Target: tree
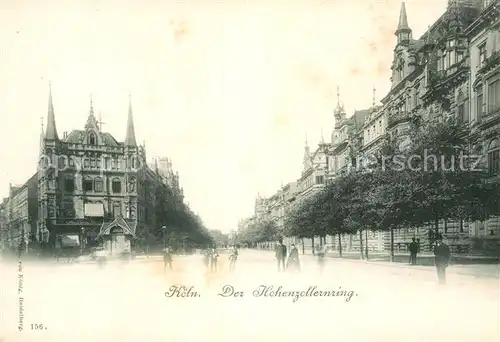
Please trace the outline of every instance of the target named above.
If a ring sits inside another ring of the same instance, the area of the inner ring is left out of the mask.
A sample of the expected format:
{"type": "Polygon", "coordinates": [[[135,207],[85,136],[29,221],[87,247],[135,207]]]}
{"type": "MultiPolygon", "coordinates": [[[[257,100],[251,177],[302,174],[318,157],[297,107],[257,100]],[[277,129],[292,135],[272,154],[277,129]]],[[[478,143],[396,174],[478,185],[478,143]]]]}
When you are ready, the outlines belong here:
{"type": "Polygon", "coordinates": [[[212,238],[208,230],[204,225],[200,217],[192,212],[192,211],[183,201],[181,197],[177,196],[166,184],[161,184],[156,189],[156,210],[157,224],[150,230],[150,234],[156,237],[157,241],[162,241],[163,237],[162,226],[168,227],[169,241],[176,242],[182,241],[183,246],[187,245],[204,246],[213,243],[212,238]]]}
{"type": "Polygon", "coordinates": [[[413,202],[413,209],[412,224],[418,224],[433,223],[436,235],[438,233],[440,220],[448,221],[455,219],[467,219],[471,220],[484,219],[494,214],[495,208],[498,204],[498,184],[485,182],[484,170],[476,169],[476,159],[471,157],[471,153],[478,142],[478,137],[470,134],[468,127],[454,119],[448,119],[442,122],[431,122],[424,125],[413,135],[411,148],[407,151],[406,155],[423,157],[416,158],[407,172],[410,184],[412,185],[411,198],[413,202]]]}

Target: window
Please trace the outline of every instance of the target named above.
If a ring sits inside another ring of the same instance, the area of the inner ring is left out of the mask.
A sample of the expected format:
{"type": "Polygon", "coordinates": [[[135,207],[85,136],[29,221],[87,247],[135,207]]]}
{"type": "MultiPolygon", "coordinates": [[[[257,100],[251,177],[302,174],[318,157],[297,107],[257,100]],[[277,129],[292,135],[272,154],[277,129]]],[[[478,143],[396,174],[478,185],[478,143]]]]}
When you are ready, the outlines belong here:
{"type": "Polygon", "coordinates": [[[112,183],[112,189],[113,193],[121,193],[121,181],[119,180],[113,180],[112,183]]]}
{"type": "Polygon", "coordinates": [[[84,168],[89,168],[90,164],[90,159],[89,161],[88,157],[83,157],[84,159],[84,168]]]}
{"type": "Polygon", "coordinates": [[[482,93],[478,93],[476,96],[477,102],[476,100],[477,112],[477,117],[478,121],[482,118],[483,114],[483,95],[482,93]]]}
{"type": "Polygon", "coordinates": [[[457,63],[462,61],[464,57],[464,53],[462,52],[457,52],[457,63]]]}
{"type": "Polygon", "coordinates": [[[469,122],[469,116],[468,103],[466,102],[462,102],[458,107],[458,118],[460,121],[464,123],[469,122]]]}
{"type": "Polygon", "coordinates": [[[65,178],[64,187],[65,191],[69,192],[73,192],[75,187],[74,186],[74,179],[72,178],[67,178],[66,180],[65,178]]]}
{"type": "Polygon", "coordinates": [[[69,160],[69,165],[70,167],[74,167],[74,161],[73,157],[70,157],[69,160]]]}
{"type": "Polygon", "coordinates": [[[486,43],[482,43],[478,48],[479,66],[480,67],[482,66],[486,58],[486,43]]]}
{"type": "Polygon", "coordinates": [[[316,176],[316,184],[324,184],[324,176],[322,175],[318,176],[316,176]]]}
{"type": "Polygon", "coordinates": [[[121,216],[121,204],[117,202],[116,201],[113,205],[113,216],[116,217],[121,216]]]}
{"type": "Polygon", "coordinates": [[[84,178],[83,181],[83,187],[82,185],[83,191],[92,191],[93,189],[93,183],[92,179],[88,178],[84,178]]]}
{"type": "Polygon", "coordinates": [[[490,144],[488,151],[488,171],[489,175],[496,175],[498,172],[500,168],[500,144],[498,140],[493,140],[490,144]]]}
{"type": "Polygon", "coordinates": [[[500,79],[497,79],[489,84],[488,89],[488,96],[487,100],[488,104],[488,114],[494,113],[495,112],[500,109],[500,79]]]}
{"type": "Polygon", "coordinates": [[[66,156],[60,156],[59,159],[59,168],[61,169],[65,167],[66,165],[66,156]]]}
{"type": "Polygon", "coordinates": [[[103,190],[103,180],[100,178],[96,178],[94,182],[94,184],[95,188],[94,188],[96,192],[102,192],[103,190]]]}
{"type": "Polygon", "coordinates": [[[94,133],[90,133],[89,136],[89,144],[91,145],[95,145],[96,143],[96,137],[94,133]]]}

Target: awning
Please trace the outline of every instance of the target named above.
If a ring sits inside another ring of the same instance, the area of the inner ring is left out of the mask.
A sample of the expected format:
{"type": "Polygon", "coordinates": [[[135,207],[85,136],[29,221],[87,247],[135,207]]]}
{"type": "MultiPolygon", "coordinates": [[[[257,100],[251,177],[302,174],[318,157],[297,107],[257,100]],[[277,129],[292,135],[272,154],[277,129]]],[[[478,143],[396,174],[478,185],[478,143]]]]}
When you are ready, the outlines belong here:
{"type": "Polygon", "coordinates": [[[103,217],[104,215],[104,210],[103,203],[85,203],[85,216],[88,217],[103,217]]]}
{"type": "Polygon", "coordinates": [[[61,241],[61,247],[75,247],[80,246],[80,242],[79,235],[60,235],[61,241]]]}

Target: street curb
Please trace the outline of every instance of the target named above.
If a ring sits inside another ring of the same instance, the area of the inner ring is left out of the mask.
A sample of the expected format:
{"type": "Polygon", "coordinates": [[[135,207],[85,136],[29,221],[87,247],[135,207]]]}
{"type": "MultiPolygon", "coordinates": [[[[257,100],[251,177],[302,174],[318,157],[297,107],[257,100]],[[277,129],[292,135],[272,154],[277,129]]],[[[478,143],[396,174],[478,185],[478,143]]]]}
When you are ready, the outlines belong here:
{"type": "MultiPolygon", "coordinates": [[[[386,267],[391,267],[418,270],[422,271],[431,272],[435,271],[434,266],[414,266],[406,264],[394,262],[381,262],[366,260],[343,258],[336,256],[327,256],[328,258],[366,265],[386,267]]],[[[451,274],[462,276],[471,277],[477,279],[491,279],[500,280],[500,266],[497,264],[498,270],[496,275],[488,274],[471,274],[466,272],[462,272],[456,269],[451,264],[451,274]]],[[[301,257],[315,258],[315,255],[311,254],[300,254],[301,257]]],[[[272,253],[272,251],[266,250],[251,249],[251,250],[272,253]]]]}
{"type": "MultiPolygon", "coordinates": [[[[410,269],[422,271],[433,272],[435,271],[434,266],[415,266],[407,265],[399,263],[394,263],[386,262],[388,263],[378,262],[372,262],[364,260],[359,260],[347,259],[336,257],[338,258],[331,258],[355,263],[359,263],[367,265],[377,266],[384,267],[393,267],[407,269],[412,270],[410,269]]],[[[499,275],[492,275],[488,274],[480,275],[463,272],[459,271],[451,265],[450,267],[452,271],[450,273],[455,275],[464,276],[482,279],[494,279],[498,280],[500,277],[499,275]]]]}

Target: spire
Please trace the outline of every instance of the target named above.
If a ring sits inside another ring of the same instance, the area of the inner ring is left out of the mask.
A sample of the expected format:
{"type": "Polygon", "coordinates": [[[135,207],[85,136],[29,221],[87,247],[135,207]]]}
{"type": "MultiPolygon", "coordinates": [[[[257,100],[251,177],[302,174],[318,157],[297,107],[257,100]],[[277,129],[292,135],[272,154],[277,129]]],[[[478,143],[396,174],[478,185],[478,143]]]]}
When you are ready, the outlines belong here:
{"type": "Polygon", "coordinates": [[[402,2],[400,12],[398,27],[397,31],[411,31],[408,24],[407,15],[406,11],[405,2],[402,2]]]}
{"type": "Polygon", "coordinates": [[[89,95],[90,99],[90,104],[89,115],[87,119],[87,124],[86,122],[85,129],[88,130],[93,130],[100,131],[100,127],[98,122],[95,116],[93,104],[93,101],[92,94],[89,95]]]}
{"type": "Polygon", "coordinates": [[[373,90],[373,99],[372,106],[375,107],[376,103],[376,89],[374,85],[373,90]]]}
{"type": "Polygon", "coordinates": [[[47,140],[58,140],[58,136],[57,132],[56,127],[54,112],[52,97],[51,86],[51,82],[49,82],[49,100],[48,107],[47,126],[45,136],[46,141],[47,140]]]}
{"type": "Polygon", "coordinates": [[[343,104],[340,99],[340,93],[338,85],[337,88],[337,105],[335,110],[334,111],[334,115],[337,120],[340,120],[342,115],[343,113],[344,115],[344,108],[343,104]]]}
{"type": "Polygon", "coordinates": [[[127,128],[125,140],[124,142],[125,146],[137,146],[136,142],[134,125],[133,120],[132,109],[131,98],[131,94],[129,94],[129,108],[128,113],[127,128]]]}
{"type": "Polygon", "coordinates": [[[41,117],[41,125],[40,142],[40,154],[43,154],[44,148],[44,119],[45,118],[41,117]]]}
{"type": "Polygon", "coordinates": [[[340,95],[339,88],[337,85],[337,108],[340,108],[340,95]]]}
{"type": "Polygon", "coordinates": [[[93,100],[92,95],[91,93],[90,96],[90,107],[89,116],[94,116],[93,100]]]}
{"type": "Polygon", "coordinates": [[[320,143],[323,144],[325,143],[323,131],[323,127],[321,127],[321,138],[320,143]]]}

